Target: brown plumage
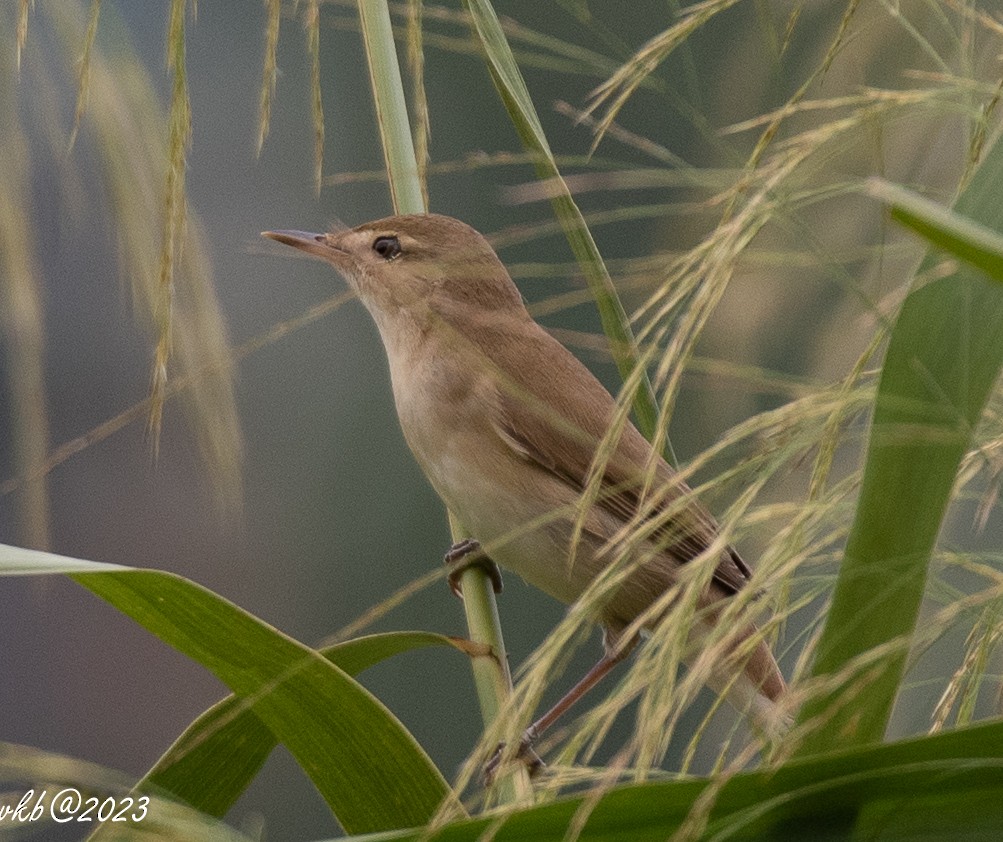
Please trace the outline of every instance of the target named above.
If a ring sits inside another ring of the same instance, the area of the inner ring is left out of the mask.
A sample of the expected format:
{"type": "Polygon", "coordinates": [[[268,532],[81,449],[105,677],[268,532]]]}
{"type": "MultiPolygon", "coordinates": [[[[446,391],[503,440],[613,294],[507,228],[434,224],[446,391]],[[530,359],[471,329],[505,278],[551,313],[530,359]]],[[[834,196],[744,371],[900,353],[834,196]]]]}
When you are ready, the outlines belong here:
{"type": "MultiPolygon", "coordinates": [[[[659,523],[650,539],[660,549],[653,559],[637,567],[603,607],[601,621],[610,647],[625,627],[671,586],[679,566],[706,552],[717,537],[717,522],[628,420],[604,467],[599,496],[587,513],[574,559],[569,562],[575,506],[585,488],[597,449],[614,419],[615,401],[588,369],[531,318],[511,277],[483,237],[461,221],[438,215],[396,216],[325,235],[270,231],[265,235],[321,257],[341,271],[374,318],[388,353],[396,405],[405,437],[432,485],[469,532],[488,548],[493,559],[560,600],[572,603],[611,559],[607,542],[643,510],[645,520],[659,523]]],[[[720,553],[713,578],[701,602],[709,624],[717,619],[716,605],[745,586],[751,571],[735,550],[729,546],[720,553]]],[[[768,647],[760,643],[743,669],[754,690],[775,702],[784,691],[784,681],[768,647]]],[[[735,637],[743,639],[755,631],[750,626],[735,637]]]]}

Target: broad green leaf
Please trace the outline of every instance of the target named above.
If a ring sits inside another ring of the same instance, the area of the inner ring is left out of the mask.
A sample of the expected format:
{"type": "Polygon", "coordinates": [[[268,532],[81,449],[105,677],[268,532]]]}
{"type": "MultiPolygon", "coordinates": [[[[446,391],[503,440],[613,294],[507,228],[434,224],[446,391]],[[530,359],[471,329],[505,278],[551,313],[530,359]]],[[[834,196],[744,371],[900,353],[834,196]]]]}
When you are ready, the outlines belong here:
{"type": "MultiPolygon", "coordinates": [[[[817,650],[813,676],[832,676],[881,646],[888,652],[862,681],[849,680],[807,702],[799,720],[811,729],[799,750],[802,755],[881,740],[904,672],[908,643],[915,629],[931,555],[950,497],[957,470],[1003,362],[1003,288],[972,267],[964,264],[957,272],[915,289],[906,299],[892,333],[879,384],[860,497],[828,617],[817,650]]],[[[997,142],[956,204],[957,214],[989,228],[1003,230],[1003,143],[997,142]]],[[[956,227],[946,240],[967,241],[968,254],[974,259],[985,239],[967,239],[956,227]]]]}
{"type": "Polygon", "coordinates": [[[0,544],[0,576],[59,574],[81,572],[120,572],[132,570],[131,568],[115,564],[82,560],[8,545],[0,544]]]}
{"type": "MultiPolygon", "coordinates": [[[[248,786],[278,742],[268,726],[255,714],[251,700],[230,696],[207,710],[191,724],[137,786],[140,791],[164,792],[210,815],[222,817],[248,786]]],[[[354,676],[376,663],[401,653],[429,646],[451,646],[463,651],[467,643],[442,635],[424,632],[395,632],[362,637],[319,650],[321,654],[349,675],[354,676]]]]}
{"type": "Polygon", "coordinates": [[[207,667],[238,696],[249,701],[256,716],[283,742],[321,793],[344,828],[350,832],[365,832],[417,825],[428,821],[443,801],[453,797],[447,783],[410,734],[376,698],[318,652],[290,638],[204,588],[173,574],[128,568],[109,572],[108,565],[95,564],[87,573],[88,562],[0,545],[0,572],[26,573],[32,565],[41,573],[64,572],[178,650],[207,667]]]}
{"type": "Polygon", "coordinates": [[[912,229],[930,242],[932,246],[947,251],[985,273],[997,281],[1003,281],[1003,236],[946,207],[905,188],[877,178],[868,181],[868,192],[889,207],[893,218],[912,229]]]}
{"type": "Polygon", "coordinates": [[[724,840],[920,840],[997,840],[1003,824],[1003,801],[999,797],[1003,772],[1003,722],[787,763],[775,769],[740,774],[723,781],[685,780],[616,787],[579,813],[588,798],[575,797],[510,813],[504,817],[481,818],[453,823],[432,834],[416,831],[365,836],[366,841],[423,839],[454,842],[490,838],[497,842],[562,842],[570,837],[584,842],[664,842],[688,822],[700,817],[681,838],[724,840]],[[698,812],[711,786],[720,786],[705,814],[698,812]],[[588,815],[580,835],[568,836],[570,823],[588,815]],[[853,826],[859,812],[867,816],[864,824],[853,826]]]}

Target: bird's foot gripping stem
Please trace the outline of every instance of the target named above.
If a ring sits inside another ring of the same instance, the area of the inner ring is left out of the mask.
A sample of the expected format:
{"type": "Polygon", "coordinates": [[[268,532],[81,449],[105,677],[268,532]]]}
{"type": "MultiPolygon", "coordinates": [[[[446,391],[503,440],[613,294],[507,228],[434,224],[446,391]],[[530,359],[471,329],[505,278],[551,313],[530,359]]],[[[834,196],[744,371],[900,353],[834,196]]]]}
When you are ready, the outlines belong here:
{"type": "MultiPolygon", "coordinates": [[[[533,725],[524,732],[514,757],[524,764],[530,777],[535,777],[546,765],[532,747],[539,735],[533,725]]],[[[498,744],[493,754],[484,767],[483,776],[484,784],[489,787],[493,782],[501,765],[506,743],[502,742],[498,744]]]]}
{"type": "Polygon", "coordinates": [[[482,568],[491,580],[494,592],[499,595],[503,589],[502,577],[498,566],[483,553],[479,541],[472,539],[465,539],[454,544],[445,555],[444,560],[446,566],[450,568],[447,580],[451,589],[456,596],[462,598],[462,589],[460,583],[460,579],[464,571],[469,567],[476,566],[482,568]]]}

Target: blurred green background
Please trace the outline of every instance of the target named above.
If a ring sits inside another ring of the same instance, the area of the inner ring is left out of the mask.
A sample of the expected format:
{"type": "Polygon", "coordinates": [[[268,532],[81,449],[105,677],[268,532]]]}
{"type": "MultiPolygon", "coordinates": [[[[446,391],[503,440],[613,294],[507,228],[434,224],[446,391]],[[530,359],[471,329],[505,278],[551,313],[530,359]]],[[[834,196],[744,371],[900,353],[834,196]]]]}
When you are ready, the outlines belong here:
{"type": "MultiPolygon", "coordinates": [[[[48,474],[51,549],[71,556],[174,571],[203,584],[304,642],[317,643],[437,564],[451,541],[443,508],[413,462],[397,426],[382,347],[365,311],[354,301],[249,355],[235,369],[237,406],[243,438],[243,506],[237,514],[222,513],[190,419],[176,399],[167,405],[158,461],[153,465],[141,420],[73,456],[48,474]]],[[[299,259],[258,238],[268,228],[324,229],[335,219],[351,225],[392,212],[385,182],[338,177],[383,167],[364,58],[352,6],[321,4],[320,59],[325,128],[324,187],[315,195],[309,61],[303,25],[289,8],[283,16],[270,133],[256,156],[266,10],[262,3],[202,0],[187,32],[187,69],[194,122],[187,178],[189,210],[203,228],[221,311],[236,346],[345,288],[329,267],[299,259]]],[[[146,397],[152,342],[133,310],[117,257],[117,224],[88,113],[71,148],[81,30],[63,40],[46,7],[64,0],[40,0],[31,15],[22,68],[14,69],[14,6],[3,14],[2,106],[19,119],[29,148],[28,203],[22,210],[35,250],[44,335],[44,391],[51,446],[73,439],[146,397]]],[[[920,247],[874,261],[865,249],[888,236],[879,208],[853,197],[809,209],[764,232],[709,324],[699,352],[722,366],[697,366],[686,380],[672,426],[675,451],[686,460],[750,415],[781,403],[802,380],[826,382],[845,372],[862,352],[877,313],[920,247]],[[767,386],[740,373],[741,366],[760,366],[783,375],[767,386]]],[[[31,745],[139,775],[223,689],[211,676],[66,579],[1,579],[0,584],[0,740],[31,745]]],[[[720,15],[663,66],[656,85],[631,99],[618,122],[700,168],[741,166],[758,134],[721,135],[718,130],[786,102],[839,27],[842,3],[803,3],[790,45],[782,44],[791,4],[749,3],[720,15]]],[[[496,9],[533,32],[606,57],[606,65],[591,67],[584,51],[558,62],[547,46],[513,40],[552,145],[559,155],[585,155],[592,135],[553,106],[559,99],[581,108],[591,90],[650,36],[672,22],[674,3],[499,2],[496,9]]],[[[528,302],[539,305],[585,286],[574,272],[542,271],[541,265],[567,265],[572,256],[560,232],[539,236],[551,219],[548,204],[514,202],[512,188],[532,181],[531,167],[462,166],[429,177],[430,208],[465,220],[495,239],[528,302]]],[[[455,653],[436,651],[402,656],[363,675],[363,682],[403,720],[448,777],[478,739],[480,722],[468,666],[455,653]]],[[[519,143],[468,34],[462,25],[446,28],[455,42],[426,41],[426,73],[435,164],[477,153],[520,152],[519,143]]],[[[586,214],[608,217],[593,233],[617,280],[639,271],[617,261],[693,246],[721,213],[690,188],[651,186],[616,192],[593,179],[578,198],[586,214]]],[[[935,113],[908,117],[910,145],[885,125],[831,153],[825,165],[845,179],[874,171],[937,188],[950,185],[964,163],[957,119],[935,113]]],[[[128,54],[138,56],[159,99],[164,139],[172,79],[165,67],[168,4],[104,1],[96,44],[118,82],[130,85],[128,54]]],[[[337,829],[320,798],[281,748],[230,816],[237,825],[263,817],[271,839],[331,836],[337,829]]],[[[905,30],[877,12],[868,27],[866,18],[824,82],[824,96],[902,80],[903,68],[935,66],[905,30]]],[[[499,605],[512,662],[518,664],[546,634],[564,610],[510,575],[499,605]]],[[[443,583],[418,593],[372,629],[418,628],[463,635],[462,608],[443,583]]],[[[14,421],[6,386],[13,356],[5,347],[0,367],[0,480],[14,474],[14,421]]],[[[607,138],[587,172],[663,165],[636,147],[607,138]]],[[[550,327],[596,333],[599,321],[584,296],[540,318],[550,327]]],[[[0,497],[0,543],[24,542],[15,492],[0,497]]],[[[601,353],[575,348],[614,391],[616,370],[601,353]]],[[[904,733],[922,729],[925,715],[900,710],[894,726],[904,733]]],[[[774,499],[804,492],[797,475],[777,480],[774,499]]],[[[917,26],[935,4],[911,4],[917,26]]],[[[625,285],[628,310],[644,300],[625,285]]],[[[983,539],[991,546],[999,521],[993,517],[983,539]]]]}

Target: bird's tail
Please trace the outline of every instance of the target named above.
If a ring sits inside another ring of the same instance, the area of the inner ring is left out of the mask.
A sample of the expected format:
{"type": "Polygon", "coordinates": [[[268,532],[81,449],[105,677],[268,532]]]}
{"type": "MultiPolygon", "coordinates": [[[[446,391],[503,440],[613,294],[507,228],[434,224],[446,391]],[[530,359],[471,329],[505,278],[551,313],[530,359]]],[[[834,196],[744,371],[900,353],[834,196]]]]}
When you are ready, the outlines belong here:
{"type": "MultiPolygon", "coordinates": [[[[791,725],[790,713],[782,702],[787,690],[786,683],[770,648],[765,640],[759,639],[750,654],[745,654],[745,643],[761,636],[759,630],[751,625],[728,643],[728,648],[735,653],[735,662],[730,658],[723,658],[724,665],[706,681],[708,687],[720,696],[724,697],[732,707],[748,717],[756,729],[767,739],[771,741],[783,735],[791,725]],[[742,667],[742,673],[736,676],[735,671],[740,663],[742,667]],[[735,669],[729,669],[727,664],[735,664],[735,669]]],[[[709,628],[700,630],[705,634],[709,634],[709,628]]]]}

